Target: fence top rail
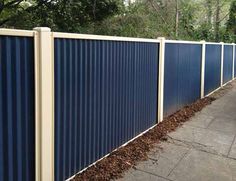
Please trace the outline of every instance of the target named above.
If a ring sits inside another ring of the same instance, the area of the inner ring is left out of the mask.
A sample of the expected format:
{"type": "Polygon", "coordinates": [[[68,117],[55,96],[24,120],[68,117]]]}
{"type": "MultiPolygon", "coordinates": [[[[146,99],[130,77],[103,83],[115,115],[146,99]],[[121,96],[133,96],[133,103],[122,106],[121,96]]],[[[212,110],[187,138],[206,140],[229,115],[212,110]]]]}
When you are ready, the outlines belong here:
{"type": "Polygon", "coordinates": [[[165,40],[166,43],[174,43],[187,44],[199,44],[199,45],[203,43],[200,41],[191,41],[177,40],[165,40]]]}
{"type": "Polygon", "coordinates": [[[138,42],[147,42],[158,43],[161,41],[157,39],[135,38],[127,37],[109,36],[99,35],[83,34],[69,33],[53,32],[52,34],[54,38],[60,38],[73,39],[77,39],[94,40],[104,40],[117,41],[121,41],[138,42]]]}
{"type": "Polygon", "coordinates": [[[33,37],[35,32],[33,31],[26,30],[10,29],[0,28],[0,35],[5,36],[22,36],[29,37],[33,37]]]}
{"type": "Polygon", "coordinates": [[[224,43],[224,45],[229,45],[233,46],[235,44],[231,43],[224,43]]]}
{"type": "Polygon", "coordinates": [[[213,45],[221,45],[223,43],[217,42],[206,42],[206,44],[213,45]]]}

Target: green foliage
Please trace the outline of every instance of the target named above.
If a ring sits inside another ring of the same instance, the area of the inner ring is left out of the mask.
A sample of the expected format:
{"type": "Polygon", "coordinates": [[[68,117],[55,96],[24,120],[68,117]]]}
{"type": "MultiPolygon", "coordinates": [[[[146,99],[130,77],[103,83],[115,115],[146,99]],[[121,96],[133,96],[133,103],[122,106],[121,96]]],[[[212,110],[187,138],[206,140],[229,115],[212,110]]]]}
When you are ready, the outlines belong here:
{"type": "Polygon", "coordinates": [[[80,27],[88,26],[88,24],[93,23],[99,22],[108,17],[118,12],[118,6],[116,1],[108,0],[97,1],[91,0],[85,0],[75,1],[77,0],[65,1],[65,0],[56,4],[56,5],[53,10],[54,16],[54,21],[57,26],[57,30],[59,31],[63,31],[76,32],[80,30],[80,27]]]}
{"type": "Polygon", "coordinates": [[[145,6],[142,4],[132,4],[134,5],[130,5],[127,9],[123,8],[122,13],[116,16],[111,17],[107,19],[102,22],[95,25],[96,29],[95,27],[94,33],[99,34],[114,35],[119,36],[140,37],[148,37],[150,38],[155,36],[152,33],[152,28],[150,25],[149,17],[148,16],[145,12],[145,6]]]}
{"type": "Polygon", "coordinates": [[[202,23],[199,27],[197,27],[194,32],[195,33],[194,36],[196,40],[198,40],[213,41],[214,39],[214,31],[212,27],[213,26],[208,23],[208,22],[204,22],[206,23],[202,23]]]}
{"type": "Polygon", "coordinates": [[[216,0],[138,0],[125,6],[123,0],[0,0],[0,26],[24,29],[31,29],[38,26],[45,26],[49,27],[54,31],[84,33],[110,35],[136,37],[156,38],[161,36],[170,39],[193,40],[199,40],[214,41],[219,34],[219,41],[235,42],[236,38],[236,0],[222,0],[218,6],[216,0]],[[216,23],[216,8],[220,9],[220,14],[218,14],[218,20],[216,23]]]}
{"type": "Polygon", "coordinates": [[[196,8],[192,2],[190,1],[183,1],[180,8],[181,9],[179,25],[179,36],[175,38],[184,39],[195,39],[194,32],[194,22],[195,24],[194,16],[196,9],[196,8]]]}
{"type": "MultiPolygon", "coordinates": [[[[55,31],[78,32],[85,27],[92,23],[96,23],[101,21],[108,17],[118,13],[119,9],[121,5],[121,1],[113,0],[54,0],[46,1],[38,0],[34,0],[29,6],[29,7],[24,10],[20,11],[16,11],[15,16],[14,13],[10,12],[11,16],[10,20],[4,25],[10,27],[14,26],[15,28],[30,29],[37,26],[46,26],[50,27],[55,31]],[[33,11],[29,11],[29,9],[33,9],[33,7],[37,7],[33,11]]],[[[14,8],[16,10],[20,7],[18,6],[14,8]]],[[[1,14],[2,18],[4,14],[1,14]]]]}
{"type": "Polygon", "coordinates": [[[234,40],[235,43],[236,41],[236,0],[235,0],[231,3],[229,15],[229,19],[227,23],[227,33],[228,37],[234,40]]]}

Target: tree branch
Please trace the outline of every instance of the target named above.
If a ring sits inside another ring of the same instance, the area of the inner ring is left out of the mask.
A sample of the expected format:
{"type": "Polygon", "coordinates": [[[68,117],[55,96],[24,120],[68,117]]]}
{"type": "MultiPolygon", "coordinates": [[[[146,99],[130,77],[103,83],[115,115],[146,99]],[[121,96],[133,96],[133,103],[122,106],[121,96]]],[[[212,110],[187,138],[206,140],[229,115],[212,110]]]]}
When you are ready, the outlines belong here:
{"type": "MultiPolygon", "coordinates": [[[[33,11],[43,5],[47,3],[47,0],[44,0],[40,1],[37,5],[28,7],[28,8],[22,10],[17,12],[15,15],[8,17],[0,21],[0,26],[2,26],[6,23],[13,19],[17,18],[18,17],[20,13],[24,12],[24,11],[29,13],[33,11]]],[[[23,0],[19,0],[21,1],[23,0]]]]}
{"type": "Polygon", "coordinates": [[[15,7],[19,5],[23,0],[15,0],[10,2],[9,2],[6,4],[4,4],[4,8],[6,8],[15,7]]]}
{"type": "Polygon", "coordinates": [[[8,9],[17,7],[23,0],[17,0],[11,1],[6,4],[5,5],[3,0],[1,0],[0,3],[0,14],[4,9],[8,9]]]}
{"type": "Polygon", "coordinates": [[[225,16],[218,21],[218,23],[219,23],[225,19],[230,13],[229,11],[225,16]]]}
{"type": "Polygon", "coordinates": [[[168,32],[169,35],[173,35],[172,31],[169,30],[170,26],[165,20],[163,16],[162,17],[161,12],[160,14],[158,8],[154,5],[153,0],[147,0],[151,5],[153,9],[157,12],[159,16],[167,27],[167,28],[164,29],[168,32]]]}

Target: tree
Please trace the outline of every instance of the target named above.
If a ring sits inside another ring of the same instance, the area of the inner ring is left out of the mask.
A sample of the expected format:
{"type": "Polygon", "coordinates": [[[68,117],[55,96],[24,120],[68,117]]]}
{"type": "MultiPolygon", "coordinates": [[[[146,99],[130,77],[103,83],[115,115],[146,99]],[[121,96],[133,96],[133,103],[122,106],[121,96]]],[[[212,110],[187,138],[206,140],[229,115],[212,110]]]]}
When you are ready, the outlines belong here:
{"type": "Polygon", "coordinates": [[[199,0],[197,1],[196,1],[199,7],[198,8],[199,10],[196,17],[198,18],[195,24],[195,31],[196,31],[195,35],[198,40],[203,39],[207,41],[218,41],[216,42],[223,41],[231,41],[228,39],[228,35],[226,35],[226,23],[228,18],[229,12],[230,2],[231,4],[232,0],[199,0]]]}
{"type": "Polygon", "coordinates": [[[125,5],[123,0],[0,0],[0,26],[5,27],[25,29],[31,29],[37,26],[48,26],[54,31],[98,34],[124,36],[156,38],[159,36],[163,36],[169,39],[178,39],[216,41],[232,41],[233,34],[235,34],[235,0],[141,0],[129,1],[125,5]]]}
{"type": "Polygon", "coordinates": [[[175,12],[176,10],[175,15],[176,13],[175,17],[176,21],[175,22],[175,36],[178,37],[178,33],[179,23],[179,2],[180,1],[176,0],[176,7],[175,12]]]}
{"type": "Polygon", "coordinates": [[[48,0],[36,0],[38,1],[30,0],[26,1],[22,0],[0,0],[0,26],[7,26],[7,25],[10,21],[14,21],[14,20],[19,18],[20,14],[21,16],[23,12],[32,13],[41,6],[42,6],[45,4],[49,3],[48,0]]]}
{"type": "Polygon", "coordinates": [[[81,1],[73,0],[63,0],[59,2],[56,5],[53,10],[54,16],[54,21],[57,26],[58,31],[64,31],[75,32],[80,31],[82,27],[85,27],[91,24],[99,22],[115,14],[119,11],[119,4],[118,6],[119,1],[111,0],[79,0],[81,1]]]}
{"type": "Polygon", "coordinates": [[[196,37],[194,35],[195,33],[194,25],[195,23],[195,19],[194,15],[197,9],[196,8],[192,1],[186,0],[186,1],[182,1],[182,2],[179,7],[180,11],[179,24],[179,34],[178,38],[183,39],[188,39],[192,40],[196,37]]]}
{"type": "MultiPolygon", "coordinates": [[[[80,32],[87,26],[92,24],[103,20],[106,18],[115,14],[119,11],[121,0],[59,0],[41,0],[27,1],[28,3],[27,7],[23,9],[23,1],[21,0],[14,4],[14,13],[8,13],[12,16],[6,17],[7,21],[4,21],[2,25],[10,27],[20,28],[25,29],[31,29],[37,26],[46,26],[50,27],[55,31],[80,32]]],[[[5,12],[7,10],[5,6],[5,12]]]]}
{"type": "Polygon", "coordinates": [[[150,14],[148,13],[147,12],[145,3],[133,3],[135,4],[130,4],[127,8],[124,7],[122,12],[120,14],[106,19],[100,23],[96,24],[95,30],[95,34],[113,35],[117,36],[138,37],[157,38],[156,32],[155,30],[155,26],[152,25],[150,19],[150,14]]]}
{"type": "Polygon", "coordinates": [[[212,27],[212,0],[206,0],[207,10],[207,23],[209,27],[212,27]]]}
{"type": "Polygon", "coordinates": [[[216,11],[215,26],[215,41],[218,42],[219,40],[219,38],[220,34],[219,36],[220,26],[220,0],[216,0],[216,11]]]}
{"type": "Polygon", "coordinates": [[[236,42],[236,0],[234,0],[231,4],[229,14],[229,19],[227,23],[227,31],[229,35],[229,36],[233,36],[234,38],[234,42],[236,42]]]}

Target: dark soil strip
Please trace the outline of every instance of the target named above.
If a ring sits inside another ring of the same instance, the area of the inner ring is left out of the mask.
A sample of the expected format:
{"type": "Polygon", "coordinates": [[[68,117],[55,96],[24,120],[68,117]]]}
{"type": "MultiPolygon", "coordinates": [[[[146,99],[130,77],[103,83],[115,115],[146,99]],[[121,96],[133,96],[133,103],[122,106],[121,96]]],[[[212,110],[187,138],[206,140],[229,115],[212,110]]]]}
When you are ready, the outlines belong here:
{"type": "Polygon", "coordinates": [[[166,141],[166,134],[173,131],[185,122],[197,112],[207,105],[212,104],[210,103],[216,99],[211,97],[206,97],[206,98],[199,100],[192,104],[185,107],[179,111],[170,116],[166,118],[160,123],[152,129],[143,135],[139,137],[125,146],[120,148],[112,153],[107,157],[103,159],[83,172],[79,174],[73,179],[74,181],[89,180],[94,180],[98,181],[102,180],[110,180],[114,179],[121,178],[124,172],[134,166],[139,161],[146,160],[148,152],[153,148],[155,144],[161,141],[166,141]]]}

